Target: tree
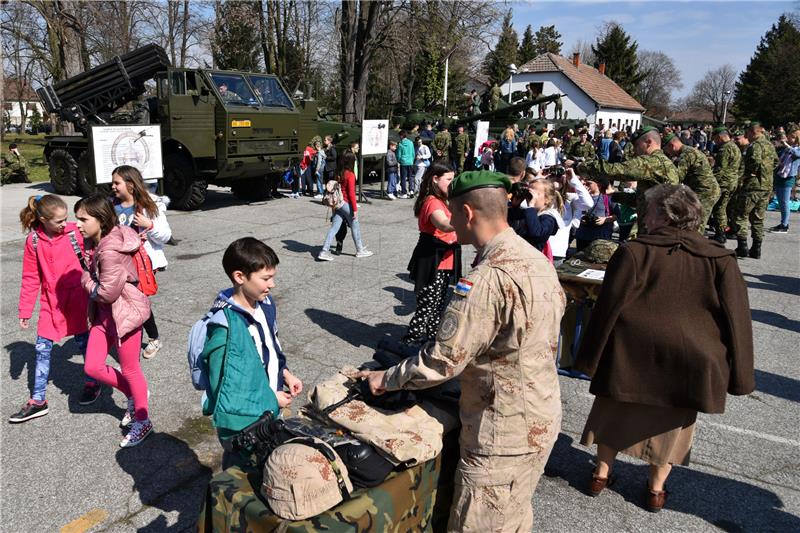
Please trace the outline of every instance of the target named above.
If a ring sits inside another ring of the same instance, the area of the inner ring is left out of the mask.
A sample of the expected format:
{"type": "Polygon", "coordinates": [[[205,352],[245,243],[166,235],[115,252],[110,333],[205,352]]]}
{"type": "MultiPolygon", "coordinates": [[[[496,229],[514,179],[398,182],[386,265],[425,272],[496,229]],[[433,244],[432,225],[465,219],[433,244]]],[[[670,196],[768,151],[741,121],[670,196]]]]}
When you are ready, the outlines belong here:
{"type": "Polygon", "coordinates": [[[797,119],[800,115],[800,65],[797,60],[800,55],[800,32],[787,15],[783,15],[762,38],[750,62],[736,82],[734,106],[737,117],[758,119],[771,126],[797,119]]]}
{"type": "Polygon", "coordinates": [[[726,101],[730,102],[732,92],[737,73],[732,65],[727,64],[716,69],[707,71],[703,78],[695,84],[686,101],[689,107],[710,111],[714,121],[718,123],[722,121],[726,101]]]}
{"type": "Polygon", "coordinates": [[[258,15],[255,2],[234,2],[217,3],[214,31],[212,42],[212,52],[214,64],[217,68],[224,69],[256,71],[260,70],[261,43],[257,26],[251,23],[258,15]]]}
{"type": "Polygon", "coordinates": [[[525,30],[518,51],[518,59],[521,65],[524,64],[533,59],[538,55],[531,25],[528,25],[525,30]]]}
{"type": "Polygon", "coordinates": [[[630,94],[636,94],[645,75],[640,69],[637,57],[638,43],[632,39],[624,30],[621,25],[615,22],[610,22],[605,25],[592,48],[595,58],[595,67],[602,63],[606,64],[605,75],[613,80],[623,89],[630,94]]]}
{"type": "Polygon", "coordinates": [[[661,52],[642,50],[638,52],[638,60],[640,68],[645,75],[635,96],[650,115],[668,115],[672,97],[672,92],[683,87],[680,73],[671,57],[661,52]]]}
{"type": "Polygon", "coordinates": [[[504,17],[499,38],[495,48],[487,54],[484,60],[483,69],[489,78],[490,85],[501,82],[510,76],[508,65],[517,63],[517,49],[519,40],[516,32],[513,28],[512,21],[512,12],[510,9],[504,17]]]}
{"type": "Polygon", "coordinates": [[[541,26],[535,35],[534,43],[535,43],[536,56],[547,53],[552,53],[560,55],[563,43],[560,40],[562,36],[556,29],[554,25],[550,26],[541,26]]]}

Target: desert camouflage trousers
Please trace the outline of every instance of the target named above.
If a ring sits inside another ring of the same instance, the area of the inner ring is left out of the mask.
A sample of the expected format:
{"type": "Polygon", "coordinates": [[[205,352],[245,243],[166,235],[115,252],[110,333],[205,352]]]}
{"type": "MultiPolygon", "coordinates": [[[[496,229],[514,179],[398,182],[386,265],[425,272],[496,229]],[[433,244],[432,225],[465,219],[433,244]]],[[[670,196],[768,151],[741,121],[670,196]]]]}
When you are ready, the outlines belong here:
{"type": "Polygon", "coordinates": [[[553,446],[554,440],[545,453],[515,455],[511,456],[494,456],[478,455],[462,450],[455,477],[455,491],[448,524],[447,532],[523,532],[528,533],[533,530],[533,514],[531,500],[553,446]]]}

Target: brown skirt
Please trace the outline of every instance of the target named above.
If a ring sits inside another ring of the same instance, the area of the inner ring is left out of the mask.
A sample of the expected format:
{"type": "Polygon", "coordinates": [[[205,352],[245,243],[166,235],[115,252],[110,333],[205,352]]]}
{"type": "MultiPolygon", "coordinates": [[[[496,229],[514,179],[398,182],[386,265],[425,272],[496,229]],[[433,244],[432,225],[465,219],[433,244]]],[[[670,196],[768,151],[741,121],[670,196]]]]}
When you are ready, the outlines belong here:
{"type": "Polygon", "coordinates": [[[586,423],[581,440],[582,445],[602,444],[626,455],[644,460],[653,465],[679,464],[687,467],[693,440],[697,411],[692,409],[651,406],[640,404],[620,402],[609,398],[596,397],[586,423]]]}

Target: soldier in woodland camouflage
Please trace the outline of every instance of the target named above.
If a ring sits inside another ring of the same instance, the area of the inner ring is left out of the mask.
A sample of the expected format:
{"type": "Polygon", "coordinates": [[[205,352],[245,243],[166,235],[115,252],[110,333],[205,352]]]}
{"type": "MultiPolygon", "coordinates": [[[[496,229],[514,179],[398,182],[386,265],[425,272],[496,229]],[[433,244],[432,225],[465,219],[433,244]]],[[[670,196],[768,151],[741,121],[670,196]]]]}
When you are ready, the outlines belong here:
{"type": "Polygon", "coordinates": [[[715,156],[714,173],[720,188],[720,197],[713,209],[713,215],[715,222],[715,232],[714,239],[722,244],[726,242],[725,230],[728,226],[728,219],[727,215],[728,205],[732,198],[738,184],[740,174],[741,152],[732,140],[728,131],[723,125],[713,130],[714,142],[717,147],[717,151],[715,156]]]}
{"type": "Polygon", "coordinates": [[[582,129],[579,133],[579,140],[572,145],[568,153],[569,158],[579,162],[591,161],[591,160],[595,159],[596,153],[594,146],[588,141],[588,132],[582,129]]]}
{"type": "Polygon", "coordinates": [[[620,163],[609,163],[602,158],[588,163],[581,163],[577,166],[576,173],[586,178],[605,176],[612,179],[637,182],[637,188],[635,193],[616,192],[612,196],[612,200],[631,206],[636,206],[637,212],[637,233],[645,233],[644,218],[646,206],[644,194],[650,187],[662,184],[670,184],[677,185],[679,181],[677,169],[661,149],[661,136],[656,128],[648,126],[641,129],[632,137],[630,142],[634,144],[637,156],[620,163]]]}
{"type": "Polygon", "coordinates": [[[499,86],[495,83],[490,90],[489,95],[489,111],[493,111],[497,109],[499,105],[500,100],[502,97],[502,91],[499,86]]]}
{"type": "Polygon", "coordinates": [[[445,124],[436,135],[432,143],[434,160],[445,162],[449,167],[450,161],[450,152],[452,144],[452,138],[447,126],[445,124]]]}
{"type": "Polygon", "coordinates": [[[461,458],[456,473],[454,498],[447,531],[532,531],[533,521],[531,498],[559,431],[561,419],[560,391],[555,363],[560,323],[566,301],[554,270],[546,258],[513,232],[506,222],[509,181],[507,176],[489,172],[464,172],[453,180],[450,195],[451,221],[461,243],[474,245],[478,251],[477,266],[457,284],[453,299],[444,314],[434,343],[426,344],[418,354],[383,372],[363,372],[375,394],[387,390],[427,388],[460,375],[461,458]]]}
{"type": "Polygon", "coordinates": [[[664,137],[663,143],[666,155],[676,158],[675,164],[677,168],[680,182],[686,185],[695,192],[703,207],[703,222],[699,229],[703,235],[712,210],[720,196],[720,189],[707,158],[699,149],[690,146],[684,145],[676,135],[671,133],[664,137]]]}
{"type": "Polygon", "coordinates": [[[456,173],[459,173],[463,171],[467,153],[470,151],[470,142],[468,134],[464,130],[463,126],[458,126],[458,132],[454,140],[453,145],[454,155],[453,160],[456,166],[456,173]]]}
{"type": "Polygon", "coordinates": [[[759,260],[761,253],[761,245],[764,233],[764,218],[773,184],[773,173],[778,162],[777,154],[774,147],[764,134],[764,129],[759,122],[753,121],[747,129],[745,135],[750,142],[750,146],[744,156],[744,171],[742,184],[738,193],[736,222],[738,229],[737,237],[738,245],[736,252],[737,257],[750,257],[759,260]],[[752,225],[752,245],[748,252],[748,230],[752,225]]]}

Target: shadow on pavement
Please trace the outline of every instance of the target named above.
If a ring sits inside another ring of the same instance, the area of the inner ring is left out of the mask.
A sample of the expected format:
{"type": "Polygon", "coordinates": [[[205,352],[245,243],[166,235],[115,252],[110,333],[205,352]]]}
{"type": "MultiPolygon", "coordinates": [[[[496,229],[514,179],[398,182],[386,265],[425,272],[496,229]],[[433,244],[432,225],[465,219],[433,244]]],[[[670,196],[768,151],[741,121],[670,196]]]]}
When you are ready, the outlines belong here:
{"type": "Polygon", "coordinates": [[[797,296],[800,296],[800,278],[794,277],[781,276],[770,274],[745,274],[745,278],[756,278],[759,282],[747,280],[748,288],[753,289],[767,290],[784,293],[797,296]]]}
{"type": "Polygon", "coordinates": [[[413,291],[406,288],[388,286],[390,287],[384,287],[383,290],[392,293],[401,304],[394,307],[395,314],[401,316],[405,316],[413,314],[416,309],[416,299],[413,291]]]}
{"type": "Polygon", "coordinates": [[[800,402],[800,381],[784,376],[755,369],[756,390],[774,396],[795,402],[800,402]]]}
{"type": "Polygon", "coordinates": [[[131,475],[134,486],[143,505],[156,508],[166,512],[179,512],[178,520],[173,526],[167,527],[166,516],[160,515],[149,524],[138,529],[139,532],[189,531],[195,525],[203,503],[205,491],[212,474],[211,469],[201,463],[195,453],[186,442],[166,433],[154,433],[137,447],[118,450],[116,457],[117,462],[124,471],[131,475]]]}
{"type": "Polygon", "coordinates": [[[375,348],[382,338],[391,337],[398,339],[406,332],[406,326],[397,324],[381,323],[374,326],[327,311],[316,309],[306,309],[305,313],[313,322],[331,334],[357,347],[364,346],[375,348]]]}
{"type": "MultiPolygon", "coordinates": [[[[694,515],[727,532],[764,531],[800,531],[800,518],[784,510],[782,501],[774,492],[740,481],[697,471],[690,468],[675,467],[666,483],[670,494],[663,511],[694,515]]],[[[573,446],[573,438],[560,433],[544,472],[547,477],[564,479],[578,492],[573,498],[592,498],[586,494],[587,486],[593,470],[593,455],[573,446]]],[[[618,481],[606,490],[619,494],[628,502],[640,507],[640,513],[648,514],[643,505],[649,467],[644,464],[634,465],[617,460],[613,467],[618,481]]]]}
{"type": "Polygon", "coordinates": [[[308,253],[312,258],[316,259],[317,255],[318,255],[322,248],[322,244],[316,245],[310,245],[293,240],[283,240],[284,248],[285,249],[291,252],[300,253],[308,253]]]}
{"type": "MultiPolygon", "coordinates": [[[[51,354],[51,360],[48,387],[48,396],[52,395],[52,387],[54,386],[67,396],[69,411],[75,413],[106,413],[121,420],[125,409],[116,405],[111,397],[113,392],[111,387],[103,386],[100,397],[92,404],[87,406],[80,406],[79,401],[85,380],[82,363],[74,362],[69,359],[79,353],[81,362],[83,357],[74,340],[71,336],[64,344],[54,344],[51,354]]],[[[12,379],[16,380],[22,377],[23,371],[27,369],[27,382],[29,393],[32,394],[36,368],[36,356],[35,345],[28,342],[16,341],[6,345],[5,349],[9,355],[9,372],[12,379]]],[[[20,404],[27,399],[20,398],[20,404]]]]}
{"type": "Polygon", "coordinates": [[[800,333],[800,321],[792,319],[771,311],[751,309],[751,316],[752,320],[783,329],[797,333],[800,333]]]}

